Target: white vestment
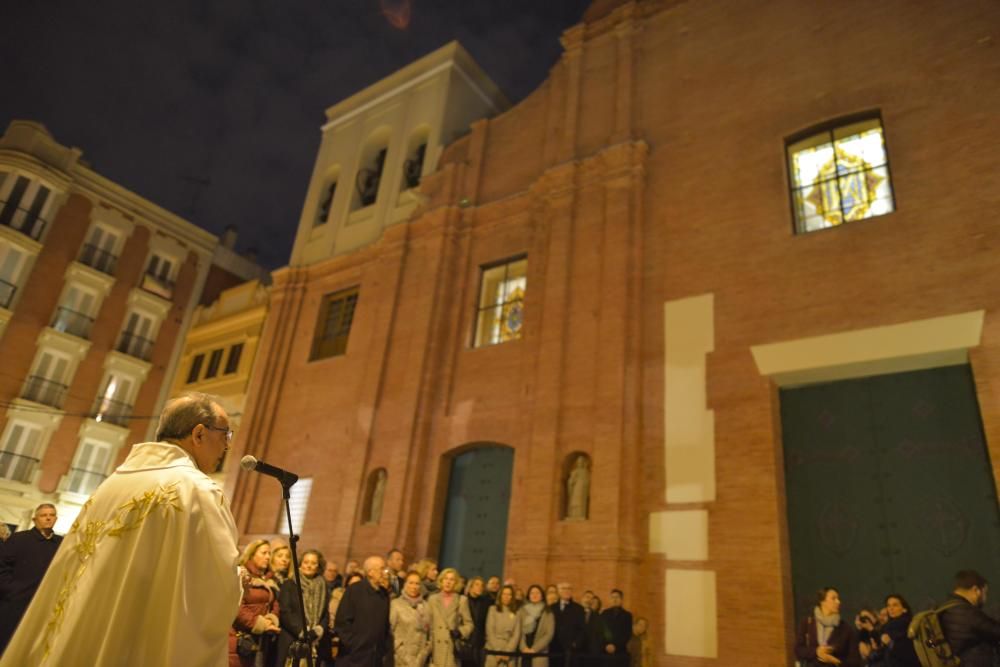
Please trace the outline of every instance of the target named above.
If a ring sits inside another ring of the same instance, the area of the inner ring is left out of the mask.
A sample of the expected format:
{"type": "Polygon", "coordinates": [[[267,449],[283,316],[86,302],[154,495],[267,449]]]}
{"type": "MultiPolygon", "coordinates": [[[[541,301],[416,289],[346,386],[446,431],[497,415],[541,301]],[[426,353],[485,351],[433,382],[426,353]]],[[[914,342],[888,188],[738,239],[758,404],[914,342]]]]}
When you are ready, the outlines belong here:
{"type": "Polygon", "coordinates": [[[238,611],[241,592],[237,571],[236,525],[220,489],[179,446],[161,442],[135,444],[126,461],[93,493],[66,536],[0,662],[0,667],[50,666],[55,667],[166,666],[219,667],[227,664],[228,631],[238,611]]]}

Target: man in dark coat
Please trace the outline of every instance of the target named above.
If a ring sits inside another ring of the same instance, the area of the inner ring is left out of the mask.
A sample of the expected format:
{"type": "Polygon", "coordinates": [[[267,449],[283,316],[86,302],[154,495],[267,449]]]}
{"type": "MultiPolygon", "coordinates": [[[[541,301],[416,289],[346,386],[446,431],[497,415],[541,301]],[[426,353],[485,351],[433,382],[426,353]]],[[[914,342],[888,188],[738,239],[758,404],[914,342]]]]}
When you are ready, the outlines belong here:
{"type": "Polygon", "coordinates": [[[629,660],[627,645],[632,636],[633,626],[632,614],[622,607],[623,595],[621,590],[613,589],[609,596],[609,607],[602,612],[601,617],[604,623],[607,640],[602,648],[602,652],[609,656],[609,664],[627,667],[629,660]]]}
{"type": "Polygon", "coordinates": [[[339,667],[381,667],[391,647],[389,640],[389,595],[381,583],[384,576],[388,574],[385,570],[385,562],[380,556],[371,556],[365,560],[363,567],[366,579],[355,583],[346,588],[335,617],[334,632],[339,639],[340,646],[336,662],[339,667]]]}
{"type": "MultiPolygon", "coordinates": [[[[555,619],[555,634],[550,646],[550,653],[557,654],[572,654],[579,655],[585,651],[586,633],[585,613],[583,607],[572,599],[573,588],[571,584],[565,582],[557,584],[557,588],[560,599],[550,607],[555,619]]],[[[554,657],[551,662],[552,667],[570,667],[578,663],[575,659],[570,661],[563,657],[554,657]]]]}
{"type": "Polygon", "coordinates": [[[982,611],[987,595],[988,583],[982,575],[973,570],[963,570],[956,574],[954,591],[946,603],[956,602],[955,606],[949,608],[940,613],[939,618],[942,630],[955,655],[960,658],[962,667],[993,667],[996,649],[1000,644],[1000,622],[990,617],[982,611]]]}
{"type": "Polygon", "coordinates": [[[33,519],[34,527],[29,530],[17,532],[0,545],[0,654],[5,649],[32,599],[62,540],[62,536],[56,535],[52,530],[57,518],[55,506],[45,503],[36,508],[33,519]]]}

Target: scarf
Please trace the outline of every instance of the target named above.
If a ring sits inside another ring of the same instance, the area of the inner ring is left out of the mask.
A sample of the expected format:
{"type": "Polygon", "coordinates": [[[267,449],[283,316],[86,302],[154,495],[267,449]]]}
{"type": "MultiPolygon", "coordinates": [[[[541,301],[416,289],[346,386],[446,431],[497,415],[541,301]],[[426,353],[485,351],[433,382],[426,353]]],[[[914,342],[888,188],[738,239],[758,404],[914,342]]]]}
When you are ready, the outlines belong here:
{"type": "Polygon", "coordinates": [[[814,616],[816,624],[818,645],[826,645],[835,628],[839,625],[841,620],[839,614],[833,614],[827,615],[823,614],[818,606],[814,610],[814,616]]]}
{"type": "Polygon", "coordinates": [[[545,609],[544,603],[540,602],[536,603],[528,602],[523,605],[522,609],[524,613],[524,617],[522,621],[522,633],[527,634],[534,633],[541,615],[545,609]]]}
{"type": "Polygon", "coordinates": [[[426,603],[421,596],[411,597],[404,592],[397,598],[406,603],[416,612],[417,622],[417,627],[425,636],[429,634],[431,624],[426,603]]]}
{"type": "Polygon", "coordinates": [[[299,574],[302,587],[303,602],[304,606],[306,619],[308,627],[312,627],[319,624],[319,621],[322,614],[326,595],[326,582],[321,576],[315,575],[312,577],[306,577],[300,570],[299,574]]]}

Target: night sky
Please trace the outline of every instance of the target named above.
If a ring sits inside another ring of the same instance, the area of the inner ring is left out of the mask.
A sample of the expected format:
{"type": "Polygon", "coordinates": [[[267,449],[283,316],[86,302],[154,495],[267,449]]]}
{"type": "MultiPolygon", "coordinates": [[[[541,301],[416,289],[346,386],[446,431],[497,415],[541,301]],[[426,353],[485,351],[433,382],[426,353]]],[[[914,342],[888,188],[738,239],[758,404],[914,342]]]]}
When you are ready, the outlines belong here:
{"type": "Polygon", "coordinates": [[[523,98],[543,81],[560,54],[559,35],[580,20],[591,0],[181,0],[157,2],[115,0],[8,2],[0,22],[0,127],[17,118],[41,121],[61,144],[79,147],[94,170],[216,234],[232,223],[241,230],[237,249],[257,248],[260,262],[271,269],[287,263],[317,147],[324,109],[456,38],[514,103],[523,98]]]}

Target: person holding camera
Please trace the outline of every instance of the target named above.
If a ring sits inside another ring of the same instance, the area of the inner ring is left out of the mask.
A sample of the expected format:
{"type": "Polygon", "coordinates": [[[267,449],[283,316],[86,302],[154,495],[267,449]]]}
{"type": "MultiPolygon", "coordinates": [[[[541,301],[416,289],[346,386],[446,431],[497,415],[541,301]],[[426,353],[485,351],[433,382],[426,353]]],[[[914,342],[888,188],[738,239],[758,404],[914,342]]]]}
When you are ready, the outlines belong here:
{"type": "Polygon", "coordinates": [[[446,568],[440,574],[436,583],[440,591],[430,595],[427,601],[431,612],[432,624],[432,649],[431,664],[435,667],[457,667],[458,661],[455,654],[455,639],[468,639],[474,631],[474,625],[467,597],[456,592],[458,573],[454,568],[446,568]]]}
{"type": "Polygon", "coordinates": [[[865,608],[855,617],[855,627],[858,633],[859,651],[864,667],[885,667],[885,648],[881,640],[882,631],[878,616],[874,610],[865,608]]]}

